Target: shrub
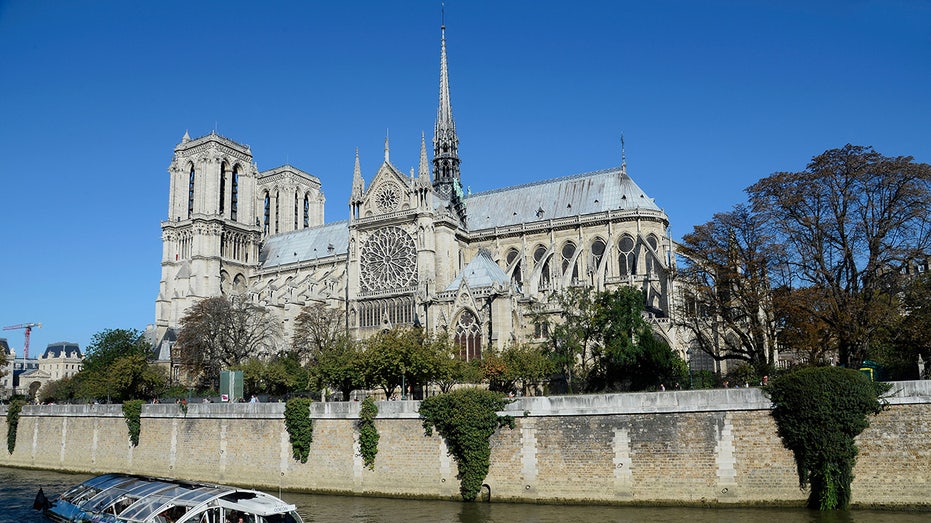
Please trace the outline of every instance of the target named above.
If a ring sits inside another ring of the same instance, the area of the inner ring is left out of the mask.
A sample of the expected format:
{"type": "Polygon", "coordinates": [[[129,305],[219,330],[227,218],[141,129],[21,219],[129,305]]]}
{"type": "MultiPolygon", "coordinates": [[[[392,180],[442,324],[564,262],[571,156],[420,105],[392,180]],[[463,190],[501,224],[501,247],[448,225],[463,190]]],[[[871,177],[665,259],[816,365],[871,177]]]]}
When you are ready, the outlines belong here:
{"type": "Polygon", "coordinates": [[[378,444],[380,436],[374,424],[374,420],[378,413],[378,409],[373,398],[370,396],[364,399],[361,404],[360,414],[360,418],[358,423],[359,433],[360,453],[363,459],[365,466],[373,471],[375,459],[378,449],[378,444]]]}
{"type": "Polygon", "coordinates": [[[293,398],[287,401],[285,409],[285,422],[292,448],[294,458],[302,463],[306,463],[309,455],[310,448],[313,438],[313,423],[310,417],[310,406],[311,400],[307,398],[293,398]]]}
{"type": "Polygon", "coordinates": [[[144,400],[128,400],[123,402],[122,411],[128,428],[128,432],[132,446],[138,446],[141,427],[141,411],[144,400]]]}
{"type": "Polygon", "coordinates": [[[445,440],[450,453],[458,463],[461,497],[466,501],[473,501],[479,492],[490,467],[490,453],[489,438],[498,428],[506,425],[513,429],[513,418],[509,416],[500,416],[496,413],[504,409],[508,401],[501,393],[474,388],[465,388],[427,398],[421,404],[419,412],[422,419],[426,435],[431,435],[434,427],[445,440]]]}
{"type": "Polygon", "coordinates": [[[11,455],[15,449],[19,417],[25,402],[21,399],[14,399],[9,403],[6,416],[8,426],[7,435],[8,451],[11,455]]]}
{"type": "Polygon", "coordinates": [[[879,413],[885,404],[881,396],[890,389],[887,384],[875,383],[855,370],[835,367],[807,367],[776,377],[763,389],[775,405],[772,414],[785,447],[793,452],[796,462],[800,488],[811,486],[808,501],[809,508],[824,510],[844,509],[849,506],[851,495],[850,489],[857,452],[854,438],[870,425],[866,415],[879,413]]]}

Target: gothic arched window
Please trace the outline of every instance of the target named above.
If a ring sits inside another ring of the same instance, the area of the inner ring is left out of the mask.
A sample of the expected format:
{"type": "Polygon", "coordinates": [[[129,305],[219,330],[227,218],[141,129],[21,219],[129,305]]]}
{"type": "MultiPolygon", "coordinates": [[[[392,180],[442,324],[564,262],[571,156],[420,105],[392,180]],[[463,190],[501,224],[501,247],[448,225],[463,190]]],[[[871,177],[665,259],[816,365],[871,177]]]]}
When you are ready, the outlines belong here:
{"type": "Polygon", "coordinates": [[[510,249],[505,258],[507,266],[506,268],[511,268],[513,264],[513,268],[511,271],[511,281],[519,287],[522,283],[521,264],[519,260],[519,253],[517,249],[510,249]]]}
{"type": "Polygon", "coordinates": [[[304,202],[303,225],[304,228],[309,228],[309,195],[305,193],[304,202]]]}
{"type": "Polygon", "coordinates": [[[266,190],[264,198],[264,224],[263,222],[264,230],[264,234],[268,235],[270,231],[270,195],[266,190]]]}
{"type": "Polygon", "coordinates": [[[474,314],[470,311],[466,310],[460,316],[456,326],[455,342],[459,349],[460,358],[466,361],[481,358],[481,329],[474,314]]]}
{"type": "Polygon", "coordinates": [[[238,199],[238,172],[239,166],[237,165],[233,170],[232,175],[231,198],[231,203],[230,207],[231,213],[231,218],[233,221],[237,221],[238,199]]]}
{"type": "Polygon", "coordinates": [[[550,271],[549,260],[546,256],[547,249],[544,245],[540,245],[535,248],[533,258],[536,266],[542,266],[540,271],[539,288],[541,290],[548,290],[550,287],[550,271]]]}
{"type": "Polygon", "coordinates": [[[226,180],[227,164],[223,162],[220,167],[219,189],[218,198],[219,202],[218,213],[222,216],[225,210],[225,194],[226,180]]]}
{"type": "Polygon", "coordinates": [[[601,264],[606,248],[606,244],[604,240],[600,238],[596,238],[591,245],[592,264],[591,269],[592,272],[597,272],[601,264]]]}
{"type": "Polygon", "coordinates": [[[562,249],[562,273],[564,276],[571,275],[570,281],[573,283],[577,283],[579,279],[578,266],[574,261],[574,257],[576,250],[576,245],[572,242],[566,242],[562,249]]]}
{"type": "Polygon", "coordinates": [[[189,178],[189,184],[188,207],[188,218],[192,217],[194,206],[194,197],[195,175],[195,170],[193,164],[191,166],[189,178]]]}
{"type": "Polygon", "coordinates": [[[634,250],[635,243],[633,237],[626,235],[621,238],[618,245],[619,252],[619,276],[637,275],[636,258],[636,254],[634,250]]]}
{"type": "Polygon", "coordinates": [[[293,230],[298,230],[299,208],[299,197],[296,192],[294,195],[294,213],[293,226],[293,230]]]}
{"type": "Polygon", "coordinates": [[[280,213],[280,191],[276,191],[275,211],[275,215],[274,228],[275,234],[279,233],[280,230],[279,225],[280,219],[279,221],[280,213]]]}

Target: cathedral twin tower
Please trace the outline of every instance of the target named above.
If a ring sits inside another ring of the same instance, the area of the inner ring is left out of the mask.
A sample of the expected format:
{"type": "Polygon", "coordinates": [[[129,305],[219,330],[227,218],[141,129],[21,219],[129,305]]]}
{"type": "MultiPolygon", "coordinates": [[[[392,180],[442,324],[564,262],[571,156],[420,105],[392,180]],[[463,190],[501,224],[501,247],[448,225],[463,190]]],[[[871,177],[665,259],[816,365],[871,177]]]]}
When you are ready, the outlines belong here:
{"type": "Polygon", "coordinates": [[[439,101],[433,139],[432,178],[425,140],[421,142],[419,172],[406,175],[390,163],[386,148],[385,158],[367,187],[356,156],[348,221],[324,223],[324,199],[320,179],[290,165],[259,172],[249,147],[213,133],[192,140],[186,132],[171,161],[168,219],[162,223],[163,256],[155,325],[157,341],[171,344],[186,309],[203,298],[239,294],[273,310],[285,326],[284,339],[274,341],[278,347],[290,344],[290,325],[303,307],[320,303],[347,311],[349,332],[358,340],[389,327],[420,324],[432,333],[445,333],[459,344],[464,359],[479,358],[483,351],[517,341],[532,341],[542,335],[529,320],[530,304],[547,300],[549,293],[577,285],[605,289],[628,284],[645,290],[648,310],[660,320],[670,311],[672,253],[667,216],[627,174],[626,166],[468,195],[462,192],[457,134],[450,101],[444,27],[441,40],[439,101]]]}

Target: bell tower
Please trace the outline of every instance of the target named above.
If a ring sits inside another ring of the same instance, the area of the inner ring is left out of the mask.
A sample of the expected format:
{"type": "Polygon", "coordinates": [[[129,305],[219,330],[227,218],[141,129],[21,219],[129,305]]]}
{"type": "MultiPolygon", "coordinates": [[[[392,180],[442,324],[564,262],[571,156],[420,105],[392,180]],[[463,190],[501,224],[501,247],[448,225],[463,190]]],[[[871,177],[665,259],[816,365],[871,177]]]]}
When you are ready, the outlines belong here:
{"type": "Polygon", "coordinates": [[[200,299],[245,291],[253,271],[258,265],[261,230],[256,213],[256,184],[258,173],[250,148],[213,133],[193,140],[186,131],[181,143],[176,146],[168,171],[170,176],[168,219],[161,224],[163,247],[161,279],[156,306],[156,328],[158,337],[162,338],[168,329],[177,328],[186,310],[200,299]]]}

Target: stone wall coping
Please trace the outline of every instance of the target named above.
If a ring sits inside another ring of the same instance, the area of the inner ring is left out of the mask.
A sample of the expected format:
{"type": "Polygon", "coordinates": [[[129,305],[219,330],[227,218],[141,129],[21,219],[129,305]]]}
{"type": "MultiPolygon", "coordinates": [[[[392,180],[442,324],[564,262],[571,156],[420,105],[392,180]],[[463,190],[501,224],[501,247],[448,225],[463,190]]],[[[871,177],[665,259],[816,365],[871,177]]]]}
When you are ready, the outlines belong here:
{"type": "MultiPolygon", "coordinates": [[[[562,396],[520,397],[513,399],[501,413],[517,417],[547,417],[692,412],[769,410],[773,406],[758,387],[745,388],[578,395],[562,396]]],[[[171,418],[178,417],[199,418],[284,419],[285,403],[190,403],[185,417],[178,404],[145,404],[142,409],[141,418],[171,418]]],[[[80,404],[76,405],[25,405],[22,415],[41,417],[123,417],[121,404],[80,404]]],[[[890,382],[893,386],[887,401],[892,405],[931,403],[931,380],[890,382]]],[[[357,402],[315,402],[310,405],[312,419],[358,419],[361,404],[357,402]]],[[[419,419],[420,400],[378,401],[378,419],[419,419]]],[[[7,408],[4,404],[0,409],[0,415],[5,415],[7,408]]]]}

